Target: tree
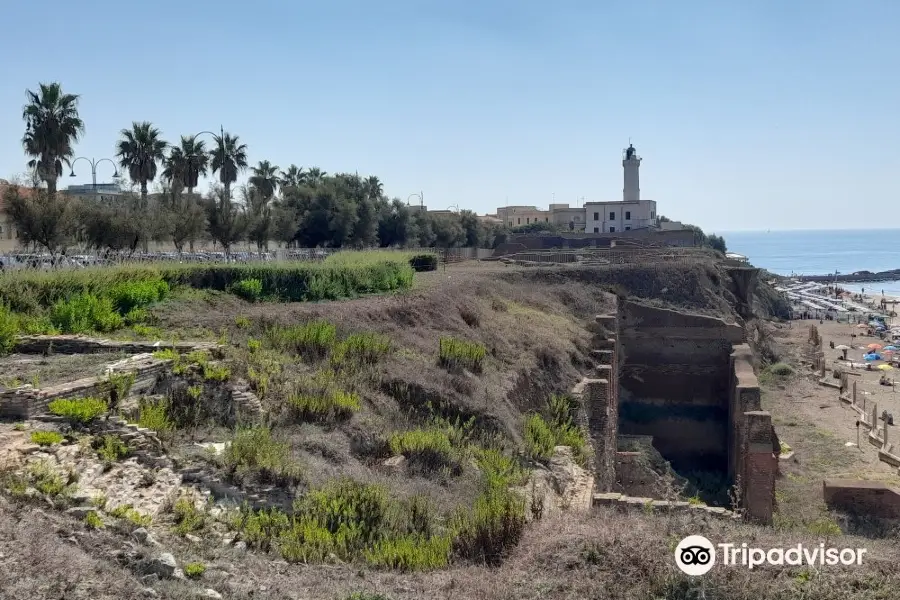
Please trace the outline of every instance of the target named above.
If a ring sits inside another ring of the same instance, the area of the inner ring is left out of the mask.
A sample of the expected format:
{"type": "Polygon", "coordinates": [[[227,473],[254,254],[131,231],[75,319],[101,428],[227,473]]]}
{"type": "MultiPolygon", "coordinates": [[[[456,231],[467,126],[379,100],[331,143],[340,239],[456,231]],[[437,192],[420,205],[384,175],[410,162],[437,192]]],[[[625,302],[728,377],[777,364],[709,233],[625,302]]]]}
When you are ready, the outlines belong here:
{"type": "Polygon", "coordinates": [[[274,196],[279,182],[279,168],[271,164],[268,160],[258,162],[257,166],[251,168],[252,173],[248,183],[267,201],[271,200],[274,196]]]}
{"type": "Polygon", "coordinates": [[[204,141],[195,139],[194,137],[182,136],[180,144],[181,154],[184,158],[184,166],[183,170],[184,178],[183,182],[188,191],[189,196],[193,194],[193,190],[197,187],[200,176],[204,176],[208,173],[209,163],[209,157],[206,151],[204,141]]]}
{"type": "Polygon", "coordinates": [[[373,201],[380,200],[383,196],[383,185],[377,176],[368,176],[364,182],[364,188],[365,194],[368,199],[373,201]]]}
{"type": "Polygon", "coordinates": [[[138,245],[146,239],[151,230],[145,218],[146,213],[142,209],[140,199],[132,194],[127,194],[122,198],[110,202],[94,198],[83,202],[80,214],[83,229],[82,234],[88,247],[96,249],[106,249],[116,252],[126,250],[132,253],[137,249],[138,245]]]}
{"type": "Polygon", "coordinates": [[[248,239],[256,244],[259,253],[267,248],[269,239],[272,233],[272,210],[268,199],[259,188],[251,184],[241,188],[242,196],[246,214],[246,226],[248,239]]]}
{"type": "Polygon", "coordinates": [[[57,181],[63,172],[63,164],[69,165],[74,154],[73,145],[84,131],[84,124],[78,113],[79,95],[63,93],[60,83],[39,84],[39,92],[26,91],[28,101],[23,110],[23,118],[27,124],[26,132],[22,140],[26,155],[33,158],[28,163],[29,168],[35,171],[40,179],[46,183],[48,192],[53,196],[57,190],[57,181]]]}
{"type": "Polygon", "coordinates": [[[238,136],[234,136],[227,132],[220,136],[215,136],[215,147],[210,153],[210,166],[213,174],[218,173],[220,182],[223,186],[224,196],[217,194],[231,202],[231,185],[236,182],[239,173],[248,167],[247,154],[247,146],[240,143],[238,136]]]}
{"type": "Polygon", "coordinates": [[[303,183],[314,186],[321,184],[325,177],[326,177],[327,173],[321,169],[317,167],[312,167],[308,169],[306,175],[306,179],[303,183]]]}
{"type": "Polygon", "coordinates": [[[230,254],[230,249],[233,243],[240,240],[246,225],[246,220],[240,209],[230,199],[230,191],[223,186],[212,189],[210,194],[204,201],[204,207],[208,224],[208,231],[213,240],[222,245],[226,256],[230,254]]]}
{"type": "Polygon", "coordinates": [[[122,138],[117,145],[117,157],[122,168],[127,171],[131,180],[140,185],[141,207],[147,209],[148,182],[153,181],[156,177],[158,169],[158,164],[166,160],[165,151],[168,144],[160,138],[161,132],[149,122],[134,122],[131,129],[125,129],[121,131],[122,138]]]}
{"type": "Polygon", "coordinates": [[[183,252],[184,243],[188,243],[192,252],[194,244],[206,230],[206,216],[202,207],[197,201],[192,194],[184,195],[181,188],[184,183],[176,178],[168,186],[164,186],[159,196],[162,200],[158,214],[158,229],[163,239],[170,239],[179,253],[183,252]]]}
{"type": "Polygon", "coordinates": [[[55,258],[59,252],[64,251],[77,235],[79,227],[79,215],[78,203],[72,199],[51,190],[49,184],[46,190],[36,187],[27,188],[17,185],[8,185],[3,194],[3,209],[17,230],[20,242],[25,246],[33,244],[44,248],[55,258]]]}
{"type": "Polygon", "coordinates": [[[297,187],[306,183],[307,176],[302,167],[298,167],[294,164],[291,164],[288,169],[282,172],[279,184],[282,187],[297,187]]]}
{"type": "Polygon", "coordinates": [[[378,241],[380,246],[387,247],[404,246],[413,235],[412,221],[409,207],[397,197],[390,202],[384,201],[379,204],[378,225],[378,241]]]}

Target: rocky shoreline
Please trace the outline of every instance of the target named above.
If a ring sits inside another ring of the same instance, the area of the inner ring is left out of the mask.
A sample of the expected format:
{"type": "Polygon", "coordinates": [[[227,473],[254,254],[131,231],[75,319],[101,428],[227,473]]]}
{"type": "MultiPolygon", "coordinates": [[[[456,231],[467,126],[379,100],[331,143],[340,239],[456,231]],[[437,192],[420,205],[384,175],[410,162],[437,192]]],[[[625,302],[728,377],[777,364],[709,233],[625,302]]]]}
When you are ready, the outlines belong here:
{"type": "Polygon", "coordinates": [[[837,275],[833,274],[798,276],[794,278],[801,281],[809,282],[832,283],[830,282],[845,283],[862,283],[873,282],[896,281],[900,280],[900,269],[877,272],[865,271],[861,271],[849,274],[841,274],[837,275]]]}

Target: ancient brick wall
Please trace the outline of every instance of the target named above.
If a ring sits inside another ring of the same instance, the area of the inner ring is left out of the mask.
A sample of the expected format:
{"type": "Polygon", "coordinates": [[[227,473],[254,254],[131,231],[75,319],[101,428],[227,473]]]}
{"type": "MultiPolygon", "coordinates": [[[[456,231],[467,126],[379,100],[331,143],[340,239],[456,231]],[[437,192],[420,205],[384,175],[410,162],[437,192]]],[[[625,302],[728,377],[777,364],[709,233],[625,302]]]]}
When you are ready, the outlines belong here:
{"type": "Polygon", "coordinates": [[[744,424],[742,430],[744,441],[739,459],[742,467],[739,482],[741,506],[747,519],[765,524],[771,524],[775,499],[775,482],[778,458],[773,449],[773,434],[771,415],[764,411],[752,411],[744,413],[744,424]]]}
{"type": "Polygon", "coordinates": [[[867,516],[886,519],[900,519],[900,489],[889,486],[881,482],[852,480],[825,480],[823,484],[824,501],[829,508],[860,516],[867,516]]]}

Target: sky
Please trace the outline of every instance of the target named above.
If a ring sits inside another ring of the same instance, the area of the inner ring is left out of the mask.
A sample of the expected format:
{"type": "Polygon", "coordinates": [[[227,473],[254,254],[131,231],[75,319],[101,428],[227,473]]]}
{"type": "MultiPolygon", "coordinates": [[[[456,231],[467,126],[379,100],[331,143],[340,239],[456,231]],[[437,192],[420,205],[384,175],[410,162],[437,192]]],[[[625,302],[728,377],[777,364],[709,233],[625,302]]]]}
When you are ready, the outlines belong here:
{"type": "MultiPolygon", "coordinates": [[[[169,141],[222,126],[248,144],[249,160],[379,176],[388,195],[415,203],[420,191],[429,209],[468,208],[484,215],[501,206],[620,200],[622,192],[622,150],[631,140],[641,156],[641,197],[658,201],[658,213],[713,231],[898,227],[892,212],[900,154],[900,2],[871,0],[680,0],[603,1],[461,0],[184,1],[158,0],[153,6],[100,0],[83,3],[44,0],[39,16],[28,2],[4,7],[5,26],[0,41],[4,77],[0,92],[0,178],[24,172],[22,109],[26,90],[55,80],[80,97],[79,109],[87,127],[75,154],[91,158],[112,157],[120,131],[135,121],[152,121],[169,141]]],[[[76,174],[60,184],[91,183],[88,163],[78,160],[76,174]]],[[[113,168],[105,162],[98,165],[98,181],[109,181],[113,168]]]]}

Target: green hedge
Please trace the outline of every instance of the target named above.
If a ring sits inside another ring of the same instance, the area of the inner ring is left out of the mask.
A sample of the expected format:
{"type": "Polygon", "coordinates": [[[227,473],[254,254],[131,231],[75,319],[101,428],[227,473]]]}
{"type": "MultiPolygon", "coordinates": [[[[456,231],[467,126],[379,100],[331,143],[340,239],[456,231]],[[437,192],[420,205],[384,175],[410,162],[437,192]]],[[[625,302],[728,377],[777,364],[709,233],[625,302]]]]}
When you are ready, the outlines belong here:
{"type": "Polygon", "coordinates": [[[438,258],[436,254],[426,253],[422,254],[416,254],[409,258],[409,263],[416,272],[433,271],[437,270],[438,266],[438,258]]]}
{"type": "MultiPolygon", "coordinates": [[[[363,261],[332,265],[301,263],[270,263],[262,265],[233,265],[225,264],[99,267],[86,269],[45,272],[21,271],[9,273],[0,279],[0,302],[6,302],[14,312],[35,313],[80,294],[89,294],[128,304],[135,302],[128,295],[138,295],[134,286],[122,285],[149,282],[164,282],[166,286],[186,285],[194,288],[228,291],[238,282],[253,279],[262,283],[262,295],[289,302],[302,301],[330,300],[370,293],[387,292],[411,287],[414,271],[405,261],[363,261]]],[[[149,286],[161,296],[168,290],[149,286]]]]}

